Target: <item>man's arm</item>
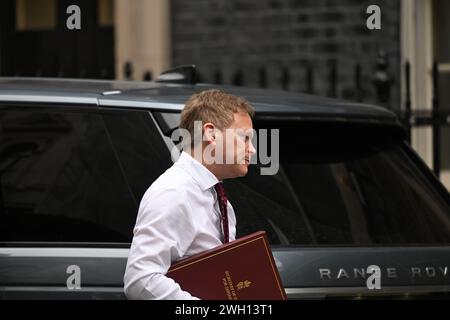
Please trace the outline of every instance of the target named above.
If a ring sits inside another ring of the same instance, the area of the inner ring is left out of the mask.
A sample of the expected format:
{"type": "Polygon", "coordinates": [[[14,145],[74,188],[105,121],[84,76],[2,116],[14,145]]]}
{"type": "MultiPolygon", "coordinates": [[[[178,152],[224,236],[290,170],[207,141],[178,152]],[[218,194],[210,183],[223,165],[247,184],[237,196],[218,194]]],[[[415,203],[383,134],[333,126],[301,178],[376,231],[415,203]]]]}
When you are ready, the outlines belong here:
{"type": "Polygon", "coordinates": [[[190,218],[191,209],[184,194],[174,190],[148,191],[141,201],[134,233],[133,241],[131,246],[124,279],[124,287],[126,296],[130,299],[197,299],[184,290],[173,280],[165,276],[172,263],[181,258],[191,244],[195,236],[195,228],[190,218]]]}

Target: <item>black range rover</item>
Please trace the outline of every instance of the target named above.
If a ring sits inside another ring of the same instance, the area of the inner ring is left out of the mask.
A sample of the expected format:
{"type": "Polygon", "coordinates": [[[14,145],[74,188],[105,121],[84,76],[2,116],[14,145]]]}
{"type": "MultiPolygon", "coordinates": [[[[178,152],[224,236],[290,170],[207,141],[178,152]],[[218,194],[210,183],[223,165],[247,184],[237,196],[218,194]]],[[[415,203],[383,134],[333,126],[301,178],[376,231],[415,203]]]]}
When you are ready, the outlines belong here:
{"type": "MultiPolygon", "coordinates": [[[[251,166],[247,177],[226,182],[230,200],[235,209],[238,221],[237,237],[259,230],[267,230],[277,265],[289,298],[442,297],[450,293],[450,194],[406,142],[403,128],[394,114],[379,107],[292,93],[220,86],[223,90],[246,98],[256,108],[255,129],[279,130],[279,164],[276,175],[260,175],[263,160],[251,166]],[[379,289],[369,289],[367,281],[371,275],[367,268],[374,265],[380,269],[379,289]]],[[[153,181],[172,164],[170,152],[177,142],[170,138],[178,123],[180,112],[190,94],[213,87],[205,84],[176,84],[168,82],[135,82],[0,78],[0,299],[123,299],[123,276],[140,198],[153,181]],[[78,287],[70,286],[74,268],[78,270],[78,287]]]]}

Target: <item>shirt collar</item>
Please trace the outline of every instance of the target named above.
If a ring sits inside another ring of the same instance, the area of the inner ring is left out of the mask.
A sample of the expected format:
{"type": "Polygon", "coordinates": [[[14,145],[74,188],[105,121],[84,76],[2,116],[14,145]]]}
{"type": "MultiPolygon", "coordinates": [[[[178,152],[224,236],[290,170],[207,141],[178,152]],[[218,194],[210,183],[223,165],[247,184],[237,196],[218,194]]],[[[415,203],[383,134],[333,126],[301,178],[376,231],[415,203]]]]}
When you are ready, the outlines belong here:
{"type": "Polygon", "coordinates": [[[193,178],[198,184],[203,191],[207,190],[217,184],[219,181],[215,175],[210,171],[202,164],[190,155],[184,151],[182,151],[175,165],[179,166],[192,176],[193,178]]]}

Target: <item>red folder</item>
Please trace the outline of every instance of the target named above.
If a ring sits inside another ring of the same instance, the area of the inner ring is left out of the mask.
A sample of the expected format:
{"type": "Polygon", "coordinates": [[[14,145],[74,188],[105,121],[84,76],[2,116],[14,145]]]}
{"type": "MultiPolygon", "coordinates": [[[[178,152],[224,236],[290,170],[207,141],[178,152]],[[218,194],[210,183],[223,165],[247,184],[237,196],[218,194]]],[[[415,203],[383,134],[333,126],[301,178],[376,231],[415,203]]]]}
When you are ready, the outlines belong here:
{"type": "Polygon", "coordinates": [[[176,281],[182,289],[201,299],[210,300],[285,300],[286,296],[265,232],[260,231],[185,259],[173,264],[166,275],[176,281]]]}

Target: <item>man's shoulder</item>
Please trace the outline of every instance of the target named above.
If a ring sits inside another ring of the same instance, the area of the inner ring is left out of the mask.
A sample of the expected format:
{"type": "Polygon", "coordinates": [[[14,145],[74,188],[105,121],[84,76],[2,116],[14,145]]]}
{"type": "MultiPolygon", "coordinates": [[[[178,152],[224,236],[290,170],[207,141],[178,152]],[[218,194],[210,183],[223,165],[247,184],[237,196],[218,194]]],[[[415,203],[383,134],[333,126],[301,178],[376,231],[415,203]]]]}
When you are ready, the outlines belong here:
{"type": "Polygon", "coordinates": [[[182,169],[176,166],[173,166],[168,169],[159,177],[154,181],[146,191],[143,196],[140,203],[140,211],[146,208],[151,211],[156,208],[157,209],[163,208],[177,207],[186,205],[189,201],[192,191],[195,187],[195,183],[190,175],[182,169]]]}
{"type": "Polygon", "coordinates": [[[176,165],[174,165],[168,169],[155,180],[148,189],[146,193],[158,193],[162,191],[172,191],[183,192],[183,190],[188,190],[192,189],[195,185],[195,181],[190,174],[183,169],[176,165]]]}

